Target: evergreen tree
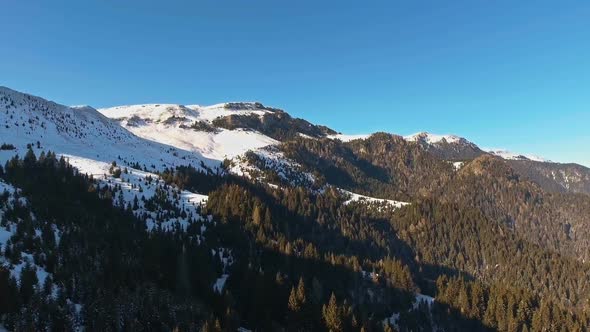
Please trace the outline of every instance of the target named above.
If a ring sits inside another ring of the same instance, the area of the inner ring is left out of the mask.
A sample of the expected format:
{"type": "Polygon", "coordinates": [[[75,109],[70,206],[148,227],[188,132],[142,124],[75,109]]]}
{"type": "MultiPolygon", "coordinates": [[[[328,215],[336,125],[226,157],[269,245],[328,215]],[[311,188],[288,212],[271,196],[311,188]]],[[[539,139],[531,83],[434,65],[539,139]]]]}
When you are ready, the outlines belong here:
{"type": "Polygon", "coordinates": [[[343,319],[343,314],[341,309],[338,304],[334,293],[332,293],[330,298],[328,304],[323,306],[322,311],[324,321],[326,328],[330,331],[335,332],[339,332],[343,331],[344,324],[343,319]]]}

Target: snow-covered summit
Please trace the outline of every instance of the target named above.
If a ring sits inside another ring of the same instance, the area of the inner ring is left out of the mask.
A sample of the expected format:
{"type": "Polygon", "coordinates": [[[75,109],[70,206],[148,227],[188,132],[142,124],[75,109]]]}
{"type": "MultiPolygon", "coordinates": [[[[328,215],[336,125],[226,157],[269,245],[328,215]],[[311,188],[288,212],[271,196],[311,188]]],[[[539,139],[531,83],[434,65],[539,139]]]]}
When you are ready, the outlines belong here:
{"type": "Polygon", "coordinates": [[[458,143],[462,140],[466,140],[458,136],[454,135],[442,135],[434,134],[426,132],[420,132],[415,134],[404,136],[404,140],[417,142],[421,141],[430,144],[436,144],[445,142],[448,143],[458,143]]]}
{"type": "Polygon", "coordinates": [[[422,132],[403,137],[408,142],[414,143],[438,157],[447,160],[453,160],[458,161],[475,158],[485,153],[474,143],[462,137],[454,135],[441,135],[425,132],[422,132]]]}
{"type": "Polygon", "coordinates": [[[121,106],[103,109],[99,109],[100,113],[119,122],[122,126],[138,136],[146,139],[170,145],[180,149],[196,152],[208,158],[219,162],[225,159],[230,159],[251,150],[278,143],[277,141],[256,131],[248,130],[229,130],[212,126],[213,120],[230,115],[254,115],[261,116],[275,110],[265,107],[259,103],[224,103],[210,106],[167,104],[152,104],[121,106]]]}
{"type": "Polygon", "coordinates": [[[516,153],[503,149],[486,149],[487,152],[491,154],[502,158],[508,160],[527,160],[541,162],[552,162],[549,160],[535,155],[525,154],[520,154],[516,153]]]}
{"type": "Polygon", "coordinates": [[[102,162],[110,162],[114,160],[141,165],[154,170],[181,165],[191,164],[198,168],[203,163],[211,168],[219,164],[195,152],[178,150],[171,146],[138,137],[91,107],[69,107],[24,93],[18,92],[5,87],[0,87],[0,142],[15,146],[15,151],[8,151],[0,152],[0,161],[4,160],[17,153],[24,155],[28,144],[40,149],[51,150],[58,154],[80,157],[102,162]]]}
{"type": "Polygon", "coordinates": [[[253,114],[261,116],[267,113],[275,111],[275,109],[269,108],[259,103],[253,102],[231,102],[227,103],[222,103],[209,106],[193,105],[167,104],[146,104],[119,106],[108,108],[99,109],[101,113],[110,118],[123,120],[131,118],[138,118],[154,122],[159,122],[164,121],[173,116],[185,118],[191,121],[201,121],[212,122],[215,118],[233,115],[249,115],[253,114]]]}

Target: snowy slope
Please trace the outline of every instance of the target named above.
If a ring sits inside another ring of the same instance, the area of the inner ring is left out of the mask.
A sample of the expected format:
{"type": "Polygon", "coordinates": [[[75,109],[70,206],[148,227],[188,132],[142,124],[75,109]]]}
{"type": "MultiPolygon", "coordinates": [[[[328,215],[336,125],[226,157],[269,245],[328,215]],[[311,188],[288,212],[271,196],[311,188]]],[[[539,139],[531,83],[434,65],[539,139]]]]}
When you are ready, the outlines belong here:
{"type": "Polygon", "coordinates": [[[245,115],[256,114],[260,116],[272,111],[262,108],[257,108],[254,103],[240,103],[246,107],[234,108],[230,105],[238,103],[222,103],[209,106],[169,104],[147,104],[119,106],[101,109],[98,111],[106,116],[115,119],[127,119],[133,116],[154,121],[164,121],[173,115],[179,117],[186,117],[190,119],[211,122],[218,117],[230,115],[245,115]]]}
{"type": "Polygon", "coordinates": [[[192,129],[191,125],[200,122],[210,123],[216,118],[229,115],[246,115],[255,114],[261,116],[270,111],[263,109],[258,109],[251,103],[244,103],[240,105],[253,105],[248,109],[232,109],[223,104],[204,107],[196,105],[189,106],[169,104],[157,104],[124,106],[102,109],[98,111],[110,118],[117,120],[126,129],[143,138],[166,144],[182,149],[199,153],[208,158],[219,162],[225,159],[230,159],[254,149],[279,143],[276,140],[254,131],[242,130],[228,130],[220,128],[212,128],[208,130],[192,129]]]}
{"type": "Polygon", "coordinates": [[[0,159],[2,163],[16,153],[24,156],[27,144],[39,145],[40,149],[46,150],[50,149],[58,154],[65,154],[108,163],[121,157],[124,164],[138,163],[152,170],[160,170],[166,167],[191,164],[199,168],[202,162],[210,168],[219,164],[215,161],[204,157],[199,153],[194,151],[185,151],[157,142],[150,141],[136,136],[90,107],[81,107],[71,108],[33,96],[15,91],[4,87],[0,87],[0,142],[14,145],[18,149],[11,151],[0,151],[0,159]]]}
{"type": "Polygon", "coordinates": [[[551,161],[544,158],[538,156],[525,154],[520,154],[512,152],[502,149],[486,149],[486,151],[494,155],[502,158],[508,160],[528,160],[542,162],[549,162],[551,161]]]}
{"type": "Polygon", "coordinates": [[[207,196],[179,189],[173,186],[168,185],[155,174],[125,167],[118,167],[124,170],[118,178],[113,177],[108,170],[112,164],[70,155],[65,155],[72,166],[83,171],[97,179],[101,187],[107,186],[112,189],[117,188],[113,196],[113,205],[123,207],[133,204],[137,198],[138,206],[134,211],[135,216],[147,216],[146,225],[148,231],[158,227],[164,230],[171,231],[177,228],[185,230],[191,222],[206,221],[200,214],[201,205],[207,202],[207,196]],[[170,199],[170,204],[174,206],[174,210],[165,209],[159,206],[153,211],[146,209],[146,200],[153,198],[158,190],[166,193],[166,197],[171,198],[177,196],[178,200],[170,199]],[[178,212],[184,210],[184,214],[178,212]]]}
{"type": "Polygon", "coordinates": [[[359,139],[365,139],[371,136],[371,134],[356,134],[352,135],[346,134],[336,134],[334,135],[328,135],[327,137],[331,139],[338,139],[342,141],[343,142],[347,142],[359,139]]]}
{"type": "MultiPolygon", "coordinates": [[[[16,204],[27,207],[28,203],[25,198],[19,197],[17,203],[15,197],[15,193],[20,192],[20,190],[0,180],[0,194],[8,193],[8,198],[5,206],[0,203],[0,219],[1,223],[0,228],[0,250],[2,251],[6,249],[7,243],[17,231],[17,220],[9,220],[5,218],[4,214],[8,208],[12,208],[16,204]]],[[[31,253],[24,252],[20,255],[22,256],[21,261],[14,264],[10,262],[4,257],[0,255],[0,266],[6,267],[14,278],[19,282],[22,269],[28,264],[35,269],[38,281],[38,286],[41,287],[44,283],[46,278],[50,275],[43,267],[36,264],[31,253]]],[[[35,237],[41,240],[41,228],[35,228],[35,237]]],[[[55,225],[51,225],[55,228],[56,241],[59,241],[60,233],[55,225]]],[[[33,219],[36,219],[33,214],[33,219]]]]}
{"type": "Polygon", "coordinates": [[[217,161],[203,157],[200,153],[178,149],[173,147],[141,138],[128,131],[90,107],[81,107],[71,108],[5,88],[0,88],[0,144],[10,144],[16,147],[12,150],[0,150],[0,163],[4,163],[15,155],[24,156],[30,144],[37,155],[43,150],[50,150],[64,157],[81,172],[93,175],[99,182],[99,186],[118,187],[118,195],[112,198],[115,205],[128,205],[141,198],[136,214],[148,214],[147,224],[148,230],[156,227],[171,230],[177,227],[186,228],[189,223],[202,220],[199,214],[201,204],[206,200],[206,196],[179,190],[172,186],[167,186],[153,172],[180,165],[191,165],[200,169],[202,164],[209,167],[215,167],[219,165],[217,161]],[[165,211],[159,208],[155,211],[145,211],[144,200],[150,200],[158,191],[166,191],[166,197],[179,197],[173,203],[175,211],[165,211]],[[109,170],[114,160],[120,168],[129,169],[118,178],[111,175],[109,170]],[[137,166],[137,162],[143,170],[132,169],[131,165],[137,166]],[[161,218],[156,220],[158,212],[161,218]]]}
{"type": "Polygon", "coordinates": [[[343,204],[349,204],[353,202],[375,203],[378,204],[385,204],[389,205],[394,208],[400,208],[411,203],[399,201],[386,199],[376,198],[358,194],[342,189],[338,190],[350,198],[343,204]]]}
{"type": "MultiPolygon", "coordinates": [[[[312,187],[316,180],[312,174],[305,172],[300,164],[287,158],[276,146],[271,145],[266,147],[251,150],[251,153],[236,157],[232,161],[229,171],[234,174],[270,184],[269,180],[258,173],[266,171],[276,174],[282,183],[294,186],[299,186],[312,187]]],[[[273,183],[276,185],[280,183],[273,183]]]]}

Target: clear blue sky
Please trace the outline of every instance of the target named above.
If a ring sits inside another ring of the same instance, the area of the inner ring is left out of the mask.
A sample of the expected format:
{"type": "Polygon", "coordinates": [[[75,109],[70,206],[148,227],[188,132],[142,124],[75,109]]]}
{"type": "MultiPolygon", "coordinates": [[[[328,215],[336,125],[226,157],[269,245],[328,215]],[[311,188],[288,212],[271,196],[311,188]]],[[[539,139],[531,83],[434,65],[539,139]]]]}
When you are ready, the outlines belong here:
{"type": "Polygon", "coordinates": [[[403,134],[416,132],[453,133],[466,137],[484,147],[501,147],[523,153],[533,153],[558,161],[573,161],[590,166],[590,1],[374,1],[299,1],[213,0],[209,1],[81,0],[6,0],[0,11],[0,84],[67,104],[88,104],[99,107],[127,104],[157,102],[210,104],[225,101],[254,100],[282,108],[293,114],[347,133],[365,133],[380,130],[403,134]]]}

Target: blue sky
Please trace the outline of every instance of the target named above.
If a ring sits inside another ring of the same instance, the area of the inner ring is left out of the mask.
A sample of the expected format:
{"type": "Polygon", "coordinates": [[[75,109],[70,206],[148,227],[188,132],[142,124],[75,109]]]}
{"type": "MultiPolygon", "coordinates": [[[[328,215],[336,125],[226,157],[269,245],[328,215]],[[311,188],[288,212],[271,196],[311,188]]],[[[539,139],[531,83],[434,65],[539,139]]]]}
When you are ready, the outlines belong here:
{"type": "Polygon", "coordinates": [[[254,100],[285,109],[292,114],[346,133],[366,133],[380,130],[403,134],[424,131],[459,134],[484,147],[500,147],[523,153],[537,154],[557,161],[590,164],[590,2],[586,1],[280,1],[241,1],[57,0],[6,0],[0,11],[0,84],[67,104],[89,104],[96,107],[155,102],[212,104],[225,101],[254,100]]]}

